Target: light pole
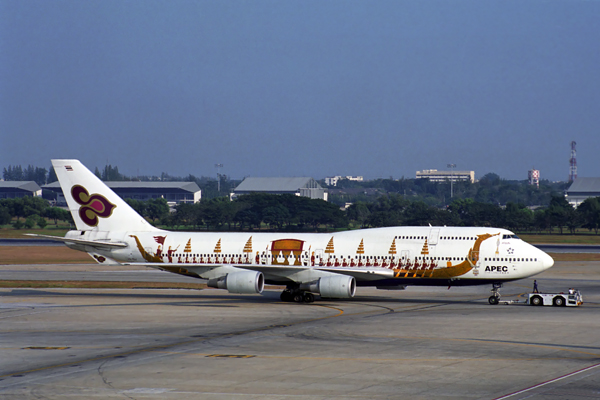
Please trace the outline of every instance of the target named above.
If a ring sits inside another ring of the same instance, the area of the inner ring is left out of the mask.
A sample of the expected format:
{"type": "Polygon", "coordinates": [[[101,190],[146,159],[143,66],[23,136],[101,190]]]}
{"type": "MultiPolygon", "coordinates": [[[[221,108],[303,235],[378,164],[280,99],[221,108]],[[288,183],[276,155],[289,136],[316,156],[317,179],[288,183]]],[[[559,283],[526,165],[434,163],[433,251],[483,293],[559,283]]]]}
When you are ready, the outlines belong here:
{"type": "Polygon", "coordinates": [[[456,164],[447,164],[447,167],[451,169],[451,200],[453,196],[453,169],[456,168],[456,164]]]}
{"type": "Polygon", "coordinates": [[[223,166],[223,164],[218,163],[214,165],[217,169],[217,176],[218,188],[218,192],[220,192],[220,168],[224,167],[223,166]]]}

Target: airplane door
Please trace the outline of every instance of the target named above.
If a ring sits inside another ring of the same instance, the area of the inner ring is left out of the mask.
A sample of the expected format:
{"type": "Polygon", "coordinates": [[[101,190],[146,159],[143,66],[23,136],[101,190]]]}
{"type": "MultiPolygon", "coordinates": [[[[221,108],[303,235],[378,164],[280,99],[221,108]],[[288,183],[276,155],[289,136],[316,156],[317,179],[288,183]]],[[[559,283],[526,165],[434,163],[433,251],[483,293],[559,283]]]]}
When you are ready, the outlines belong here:
{"type": "Polygon", "coordinates": [[[429,236],[429,245],[435,245],[438,243],[439,235],[439,229],[431,229],[429,236]]]}

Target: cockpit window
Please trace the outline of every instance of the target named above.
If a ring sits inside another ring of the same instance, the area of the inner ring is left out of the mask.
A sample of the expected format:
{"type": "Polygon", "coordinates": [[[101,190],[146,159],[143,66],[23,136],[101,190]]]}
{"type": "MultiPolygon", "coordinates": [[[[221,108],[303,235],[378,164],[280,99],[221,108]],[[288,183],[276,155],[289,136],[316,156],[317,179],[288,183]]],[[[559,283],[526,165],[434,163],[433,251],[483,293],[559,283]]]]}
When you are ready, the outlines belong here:
{"type": "Polygon", "coordinates": [[[513,234],[512,235],[504,234],[502,239],[519,239],[519,237],[517,235],[513,234]]]}

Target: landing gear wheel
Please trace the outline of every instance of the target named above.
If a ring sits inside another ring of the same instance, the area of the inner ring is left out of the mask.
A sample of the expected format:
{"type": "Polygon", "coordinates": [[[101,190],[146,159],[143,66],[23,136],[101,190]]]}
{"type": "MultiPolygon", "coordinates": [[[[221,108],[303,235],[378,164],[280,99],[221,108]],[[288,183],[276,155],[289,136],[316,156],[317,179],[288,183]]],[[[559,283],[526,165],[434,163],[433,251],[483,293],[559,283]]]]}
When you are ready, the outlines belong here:
{"type": "Polygon", "coordinates": [[[305,292],[303,296],[303,301],[306,303],[310,303],[314,302],[314,295],[312,293],[306,292],[305,292]]]}
{"type": "Polygon", "coordinates": [[[304,294],[301,292],[292,292],[292,301],[294,301],[297,303],[302,303],[304,300],[304,294]]]}
{"type": "Polygon", "coordinates": [[[491,292],[492,292],[492,296],[490,296],[488,300],[489,304],[494,305],[498,304],[499,303],[500,295],[499,290],[502,286],[502,283],[493,283],[492,286],[493,286],[491,292]]]}
{"type": "Polygon", "coordinates": [[[292,294],[289,290],[285,290],[281,293],[280,300],[286,302],[290,302],[294,300],[292,294]]]}

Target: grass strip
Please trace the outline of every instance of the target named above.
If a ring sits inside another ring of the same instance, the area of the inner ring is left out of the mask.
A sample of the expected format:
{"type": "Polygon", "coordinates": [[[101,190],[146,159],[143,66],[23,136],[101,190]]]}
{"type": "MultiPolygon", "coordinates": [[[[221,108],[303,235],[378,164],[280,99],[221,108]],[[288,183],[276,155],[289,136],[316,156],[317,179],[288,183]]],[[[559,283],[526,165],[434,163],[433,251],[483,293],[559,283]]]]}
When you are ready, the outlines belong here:
{"type": "Polygon", "coordinates": [[[600,253],[547,253],[556,261],[600,261],[600,253]]]}

